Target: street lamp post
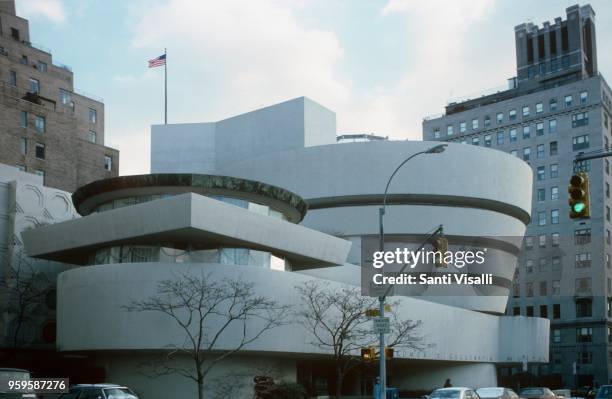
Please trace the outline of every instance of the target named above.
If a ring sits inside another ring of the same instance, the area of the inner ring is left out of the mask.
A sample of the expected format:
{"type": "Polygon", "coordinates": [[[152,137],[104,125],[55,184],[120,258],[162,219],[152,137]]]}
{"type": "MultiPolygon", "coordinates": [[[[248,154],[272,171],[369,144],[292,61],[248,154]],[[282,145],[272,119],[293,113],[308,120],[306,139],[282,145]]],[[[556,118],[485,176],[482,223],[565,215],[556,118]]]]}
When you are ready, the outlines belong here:
{"type": "MultiPolygon", "coordinates": [[[[387,202],[387,195],[390,184],[397,172],[407,163],[416,156],[423,154],[435,154],[443,152],[448,144],[440,144],[425,150],[413,154],[404,160],[393,172],[387,182],[384,193],[382,205],[379,209],[379,249],[382,253],[384,250],[384,218],[387,202]]],[[[380,399],[386,399],[386,370],[385,347],[385,339],[384,332],[379,332],[379,388],[380,399]]],[[[383,318],[385,315],[385,309],[386,291],[384,295],[379,296],[379,317],[383,318]]]]}

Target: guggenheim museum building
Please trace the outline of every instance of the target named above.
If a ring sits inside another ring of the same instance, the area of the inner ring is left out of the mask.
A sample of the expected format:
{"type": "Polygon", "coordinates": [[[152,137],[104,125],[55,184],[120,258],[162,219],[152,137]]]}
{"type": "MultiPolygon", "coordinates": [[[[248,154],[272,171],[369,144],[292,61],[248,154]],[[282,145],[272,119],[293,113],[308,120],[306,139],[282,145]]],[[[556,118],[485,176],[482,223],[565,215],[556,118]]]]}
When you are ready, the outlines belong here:
{"type": "MultiPolygon", "coordinates": [[[[67,355],[78,356],[104,370],[104,380],[127,385],[146,398],[195,397],[196,385],[179,375],[169,374],[154,378],[141,370],[144,364],[184,344],[185,336],[175,322],[159,312],[128,312],[125,305],[155,296],[159,282],[180,274],[206,275],[224,281],[251,282],[257,294],[297,309],[300,305],[299,287],[316,281],[334,289],[362,286],[363,246],[378,237],[379,209],[390,174],[408,157],[440,143],[378,140],[337,143],[336,114],[304,96],[216,122],[158,125],[151,129],[151,174],[102,179],[80,188],[71,196],[78,218],[27,230],[22,235],[28,255],[71,265],[57,280],[57,350],[67,355]]],[[[441,386],[448,377],[458,386],[496,386],[502,368],[519,369],[548,361],[549,320],[539,318],[504,315],[523,235],[530,220],[532,169],[520,159],[499,151],[474,146],[450,143],[443,153],[418,155],[398,171],[389,188],[385,218],[386,246],[418,246],[430,230],[442,224],[451,249],[482,247],[495,262],[468,266],[463,272],[493,274],[493,284],[484,287],[467,286],[449,296],[429,287],[393,296],[395,314],[420,322],[418,333],[424,345],[418,349],[397,349],[388,368],[388,386],[409,390],[426,390],[441,386]]],[[[240,390],[234,397],[252,397],[254,375],[271,375],[277,380],[301,382],[312,394],[325,395],[335,390],[332,352],[314,344],[314,337],[297,321],[272,329],[214,368],[207,378],[207,392],[216,392],[225,384],[240,390]]],[[[346,396],[371,394],[374,373],[356,372],[348,376],[343,389],[346,396]]],[[[216,350],[233,349],[241,331],[228,332],[219,339],[216,350]]],[[[187,366],[189,357],[178,355],[172,360],[187,366]]],[[[445,271],[457,271],[452,264],[445,271]]]]}

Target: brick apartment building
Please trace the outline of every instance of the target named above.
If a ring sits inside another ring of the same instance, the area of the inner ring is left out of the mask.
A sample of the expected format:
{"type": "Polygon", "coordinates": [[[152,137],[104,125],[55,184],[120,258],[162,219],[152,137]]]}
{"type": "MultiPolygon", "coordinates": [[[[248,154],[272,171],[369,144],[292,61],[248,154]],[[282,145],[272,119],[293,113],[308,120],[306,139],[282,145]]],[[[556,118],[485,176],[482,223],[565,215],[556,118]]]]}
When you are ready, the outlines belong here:
{"type": "Polygon", "coordinates": [[[104,145],[104,105],[101,100],[91,98],[75,92],[73,72],[67,66],[54,63],[50,52],[31,43],[28,21],[16,15],[14,0],[0,1],[0,163],[15,166],[22,170],[44,176],[44,185],[72,192],[78,187],[93,181],[118,175],[119,152],[104,145]]]}

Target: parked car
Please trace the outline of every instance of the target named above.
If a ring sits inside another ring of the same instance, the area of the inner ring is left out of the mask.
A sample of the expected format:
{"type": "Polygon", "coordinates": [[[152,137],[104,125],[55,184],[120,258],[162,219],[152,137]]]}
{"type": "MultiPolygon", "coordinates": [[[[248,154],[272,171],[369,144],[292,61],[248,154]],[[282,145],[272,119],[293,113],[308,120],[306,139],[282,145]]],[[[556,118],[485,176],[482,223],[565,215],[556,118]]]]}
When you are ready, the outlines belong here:
{"type": "Polygon", "coordinates": [[[557,399],[556,395],[549,389],[544,387],[527,387],[529,388],[524,388],[519,391],[519,397],[527,399],[557,399]]]}
{"type": "Polygon", "coordinates": [[[138,399],[134,392],[127,387],[113,384],[79,384],[71,387],[68,393],[61,394],[58,399],[138,399]]]}
{"type": "Polygon", "coordinates": [[[464,387],[450,387],[448,388],[443,388],[434,390],[429,397],[431,399],[480,399],[476,391],[470,388],[464,387]]]}
{"type": "Polygon", "coordinates": [[[597,393],[597,388],[596,388],[589,386],[584,386],[575,390],[575,396],[589,399],[595,397],[597,393]]]}
{"type": "Polygon", "coordinates": [[[570,389],[559,389],[551,391],[558,397],[556,398],[560,399],[562,397],[566,399],[571,399],[573,396],[570,389]]]}
{"type": "Polygon", "coordinates": [[[500,387],[486,387],[484,388],[480,388],[476,390],[477,394],[483,399],[519,399],[519,396],[511,389],[500,387]]]}
{"type": "MultiPolygon", "coordinates": [[[[19,381],[29,381],[31,377],[30,372],[26,370],[14,368],[0,368],[0,379],[6,380],[19,381]]],[[[3,390],[0,390],[0,399],[13,399],[32,398],[36,398],[36,396],[32,390],[27,390],[13,391],[11,392],[3,390]]]]}
{"type": "Polygon", "coordinates": [[[598,399],[612,399],[612,385],[602,385],[598,390],[595,398],[598,399]]]}

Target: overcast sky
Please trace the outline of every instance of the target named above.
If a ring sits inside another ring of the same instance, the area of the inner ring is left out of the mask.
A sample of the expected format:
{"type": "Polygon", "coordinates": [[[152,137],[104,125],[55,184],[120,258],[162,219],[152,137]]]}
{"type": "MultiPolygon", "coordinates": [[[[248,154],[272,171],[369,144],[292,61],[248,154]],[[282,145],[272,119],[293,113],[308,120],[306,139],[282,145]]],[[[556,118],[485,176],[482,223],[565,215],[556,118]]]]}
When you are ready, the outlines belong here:
{"type": "MultiPolygon", "coordinates": [[[[540,23],[565,15],[565,8],[575,3],[567,0],[526,1],[508,0],[379,0],[243,0],[17,0],[17,13],[30,20],[31,41],[52,50],[54,61],[70,65],[75,73],[75,88],[104,98],[106,113],[106,144],[121,150],[120,174],[149,173],[149,126],[163,122],[163,68],[147,69],[147,60],[163,53],[164,46],[168,48],[169,123],[213,121],[300,96],[306,96],[337,112],[338,133],[373,133],[398,138],[420,139],[422,117],[440,113],[449,99],[471,96],[506,84],[506,79],[515,75],[514,26],[524,22],[540,23]]],[[[596,12],[599,70],[605,76],[612,76],[612,52],[603,50],[612,46],[612,2],[604,0],[590,1],[596,12]]]]}

